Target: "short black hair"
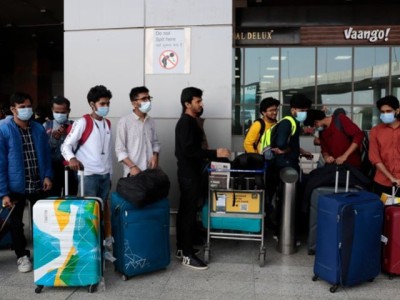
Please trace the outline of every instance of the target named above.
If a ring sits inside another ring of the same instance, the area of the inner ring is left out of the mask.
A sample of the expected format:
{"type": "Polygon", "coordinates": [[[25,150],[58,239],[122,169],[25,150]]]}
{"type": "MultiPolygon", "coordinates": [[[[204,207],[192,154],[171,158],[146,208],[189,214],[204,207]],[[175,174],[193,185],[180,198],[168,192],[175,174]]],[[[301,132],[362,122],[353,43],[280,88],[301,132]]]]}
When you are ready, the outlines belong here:
{"type": "Polygon", "coordinates": [[[197,97],[201,98],[203,94],[203,92],[201,89],[194,87],[187,87],[182,90],[181,97],[181,103],[183,111],[183,113],[185,112],[186,108],[185,103],[191,103],[191,102],[193,99],[193,97],[197,97]]]}
{"type": "Polygon", "coordinates": [[[15,92],[10,96],[9,105],[13,107],[17,104],[21,104],[27,99],[29,99],[32,104],[32,99],[30,95],[26,93],[20,92],[15,92]]]}
{"type": "Polygon", "coordinates": [[[290,108],[291,108],[307,109],[311,107],[312,102],[306,95],[302,94],[294,94],[291,99],[290,102],[290,108]]]}
{"type": "Polygon", "coordinates": [[[60,105],[64,105],[64,103],[69,111],[70,107],[70,101],[66,98],[62,96],[56,96],[52,97],[50,102],[51,102],[52,106],[54,104],[60,105]]]}
{"type": "Polygon", "coordinates": [[[99,101],[101,97],[102,98],[107,98],[111,99],[112,98],[112,94],[110,90],[108,90],[105,86],[101,85],[98,85],[91,88],[88,93],[87,96],[88,103],[93,102],[95,103],[99,101]]]}
{"type": "Polygon", "coordinates": [[[139,86],[141,87],[136,87],[131,89],[129,96],[131,101],[137,100],[135,98],[141,93],[147,93],[149,92],[148,88],[144,86],[139,86]]]}
{"type": "Polygon", "coordinates": [[[303,124],[306,126],[310,126],[312,127],[314,126],[314,122],[317,121],[323,120],[326,116],[325,112],[321,110],[311,109],[310,108],[307,112],[307,117],[303,124]]]}
{"type": "Polygon", "coordinates": [[[394,96],[390,95],[382,98],[377,101],[376,105],[379,111],[383,105],[387,105],[394,109],[395,110],[399,108],[399,100],[394,96]]]}
{"type": "Polygon", "coordinates": [[[272,97],[267,97],[269,98],[265,98],[260,102],[260,106],[259,109],[260,113],[265,112],[269,107],[274,106],[279,106],[280,104],[279,100],[276,99],[272,97]]]}

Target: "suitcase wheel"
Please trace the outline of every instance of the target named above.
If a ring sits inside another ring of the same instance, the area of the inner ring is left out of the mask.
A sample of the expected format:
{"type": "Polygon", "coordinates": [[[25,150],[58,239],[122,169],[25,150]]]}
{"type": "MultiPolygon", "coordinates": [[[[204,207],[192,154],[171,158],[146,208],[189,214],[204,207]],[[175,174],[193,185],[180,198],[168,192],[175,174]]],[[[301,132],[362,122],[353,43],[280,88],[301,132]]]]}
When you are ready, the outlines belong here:
{"type": "Polygon", "coordinates": [[[35,293],[39,294],[39,292],[40,294],[44,286],[42,285],[38,285],[35,289],[35,293]]]}
{"type": "Polygon", "coordinates": [[[334,285],[328,290],[332,293],[335,293],[337,289],[339,286],[340,285],[334,285]]]}
{"type": "Polygon", "coordinates": [[[315,274],[312,278],[312,281],[317,281],[318,280],[318,276],[316,275],[315,274]]]}
{"type": "Polygon", "coordinates": [[[259,260],[259,265],[260,267],[264,267],[265,265],[265,261],[266,253],[264,248],[261,252],[260,250],[259,258],[260,262],[259,260]]]}
{"type": "Polygon", "coordinates": [[[97,285],[91,285],[89,286],[88,287],[88,293],[92,293],[96,291],[96,289],[97,285]]]}

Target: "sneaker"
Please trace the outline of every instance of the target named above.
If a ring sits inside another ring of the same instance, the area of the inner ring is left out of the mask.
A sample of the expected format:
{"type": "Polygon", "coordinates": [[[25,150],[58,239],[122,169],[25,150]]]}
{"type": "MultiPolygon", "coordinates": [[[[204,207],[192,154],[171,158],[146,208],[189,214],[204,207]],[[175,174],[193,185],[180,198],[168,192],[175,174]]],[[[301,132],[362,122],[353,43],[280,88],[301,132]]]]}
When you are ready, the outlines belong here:
{"type": "MultiPolygon", "coordinates": [[[[178,259],[182,259],[183,257],[183,250],[179,249],[177,249],[176,252],[175,257],[178,259]]],[[[198,255],[200,253],[200,249],[193,249],[193,253],[196,255],[198,255]]]]}
{"type": "Polygon", "coordinates": [[[195,255],[191,255],[187,256],[183,256],[182,265],[195,269],[202,270],[204,270],[208,269],[208,266],[201,260],[195,255]]]}
{"type": "Polygon", "coordinates": [[[32,264],[28,256],[22,256],[24,257],[20,257],[17,261],[18,268],[19,272],[25,273],[28,272],[32,271],[32,264]]]}

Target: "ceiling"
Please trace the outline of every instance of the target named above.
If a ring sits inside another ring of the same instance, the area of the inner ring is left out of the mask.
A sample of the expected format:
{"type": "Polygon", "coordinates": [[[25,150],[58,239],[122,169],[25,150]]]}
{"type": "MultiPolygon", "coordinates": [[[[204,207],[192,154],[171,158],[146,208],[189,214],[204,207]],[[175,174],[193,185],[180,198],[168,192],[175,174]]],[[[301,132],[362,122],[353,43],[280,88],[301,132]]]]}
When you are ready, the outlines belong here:
{"type": "Polygon", "coordinates": [[[63,0],[0,0],[0,45],[12,43],[28,39],[36,39],[41,43],[46,43],[57,46],[62,47],[63,41],[63,0]]]}

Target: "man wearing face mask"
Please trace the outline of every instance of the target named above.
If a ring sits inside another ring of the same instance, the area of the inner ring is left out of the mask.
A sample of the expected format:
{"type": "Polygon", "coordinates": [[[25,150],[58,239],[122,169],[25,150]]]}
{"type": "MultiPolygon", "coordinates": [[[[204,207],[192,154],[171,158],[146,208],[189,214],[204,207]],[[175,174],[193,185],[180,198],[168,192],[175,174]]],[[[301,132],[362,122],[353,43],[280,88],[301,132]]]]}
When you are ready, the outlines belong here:
{"type": "MultiPolygon", "coordinates": [[[[399,100],[393,96],[387,96],[378,100],[376,104],[377,107],[380,112],[380,118],[382,122],[371,129],[370,133],[369,156],[370,161],[376,168],[376,172],[374,178],[374,183],[373,190],[380,196],[383,192],[392,195],[392,184],[396,184],[398,188],[400,185],[400,164],[398,163],[400,159],[400,126],[399,115],[400,111],[399,106],[399,100]]],[[[396,196],[400,196],[400,192],[397,188],[397,192],[396,196]]]]}
{"type": "Polygon", "coordinates": [[[340,165],[346,162],[359,170],[361,166],[361,152],[359,151],[361,143],[364,137],[363,131],[343,113],[339,113],[338,115],[327,117],[323,111],[310,109],[308,112],[308,116],[304,123],[307,126],[314,126],[319,133],[319,137],[322,156],[326,164],[336,164],[340,165]],[[340,128],[338,128],[338,123],[340,124],[340,128]],[[338,118],[335,122],[334,118],[338,118]]]}
{"type": "Polygon", "coordinates": [[[26,249],[26,241],[22,222],[26,198],[33,205],[37,200],[47,197],[47,193],[52,187],[52,183],[51,179],[53,175],[50,158],[50,149],[46,133],[42,125],[34,121],[30,121],[33,114],[32,107],[32,99],[28,94],[22,93],[14,93],[10,99],[10,109],[14,117],[0,127],[0,199],[2,199],[2,207],[8,207],[15,206],[13,213],[11,215],[11,224],[10,229],[12,240],[12,245],[17,257],[18,270],[21,272],[28,272],[32,270],[32,265],[30,261],[30,251],[26,249]]]}
{"type": "MultiPolygon", "coordinates": [[[[70,111],[70,101],[62,96],[55,96],[51,99],[53,119],[51,120],[47,120],[43,125],[49,138],[49,143],[51,150],[52,165],[54,173],[53,187],[51,191],[51,196],[61,196],[64,184],[64,159],[61,153],[61,146],[64,141],[67,134],[67,129],[69,125],[73,123],[73,121],[68,119],[70,111]]],[[[69,192],[72,196],[77,193],[77,185],[75,173],[70,172],[69,181],[69,192]]]]}
{"type": "Polygon", "coordinates": [[[291,116],[295,121],[296,127],[293,131],[293,122],[286,118],[280,121],[276,131],[276,138],[273,151],[275,152],[275,166],[279,170],[285,167],[291,167],[295,169],[299,172],[300,171],[299,164],[299,156],[301,154],[307,157],[311,157],[311,153],[303,150],[300,146],[300,125],[307,117],[307,112],[311,105],[311,100],[302,94],[296,94],[291,98],[290,107],[291,116]]]}
{"type": "Polygon", "coordinates": [[[111,92],[105,86],[100,85],[90,88],[87,96],[88,104],[90,105],[92,112],[84,117],[77,120],[73,123],[72,128],[61,147],[61,152],[66,161],[68,161],[71,169],[77,171],[82,164],[84,168],[84,186],[85,196],[90,196],[99,197],[106,201],[110,190],[112,167],[111,136],[110,121],[104,118],[109,113],[110,100],[112,96],[111,92]],[[81,142],[87,126],[91,126],[92,130],[84,143],[81,142]]]}
{"type": "Polygon", "coordinates": [[[124,176],[129,175],[135,175],[144,170],[148,169],[153,169],[158,167],[158,156],[160,149],[160,143],[157,136],[154,120],[148,114],[151,109],[152,98],[149,94],[149,90],[144,86],[132,88],[129,95],[133,109],[131,113],[125,116],[120,119],[117,126],[115,148],[116,154],[118,161],[123,163],[124,171],[124,176]]]}

